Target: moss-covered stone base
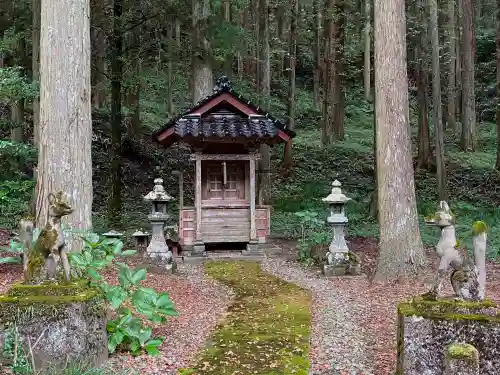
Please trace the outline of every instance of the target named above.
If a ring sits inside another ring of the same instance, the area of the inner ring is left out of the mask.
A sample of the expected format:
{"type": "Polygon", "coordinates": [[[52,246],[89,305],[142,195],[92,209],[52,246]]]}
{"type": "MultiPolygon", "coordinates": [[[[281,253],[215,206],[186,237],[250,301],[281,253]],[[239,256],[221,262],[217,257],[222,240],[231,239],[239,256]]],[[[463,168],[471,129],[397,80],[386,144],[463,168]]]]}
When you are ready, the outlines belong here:
{"type": "Polygon", "coordinates": [[[107,339],[106,326],[107,316],[104,303],[98,290],[89,287],[87,282],[82,281],[68,284],[52,284],[34,285],[14,284],[6,295],[0,296],[0,344],[4,338],[3,332],[6,328],[13,325],[17,326],[22,344],[26,347],[26,352],[29,353],[29,344],[31,342],[35,364],[37,370],[64,364],[71,361],[97,366],[101,365],[107,358],[107,339]]]}
{"type": "Polygon", "coordinates": [[[497,375],[500,368],[500,319],[495,302],[488,300],[480,302],[457,301],[450,299],[442,299],[435,301],[426,301],[419,297],[409,301],[398,304],[398,352],[397,375],[443,375],[445,368],[445,358],[449,348],[462,347],[461,343],[472,344],[479,351],[479,366],[481,375],[497,375]]]}
{"type": "Polygon", "coordinates": [[[447,346],[445,350],[445,363],[444,365],[445,369],[443,375],[479,375],[479,355],[477,349],[472,345],[465,343],[454,343],[447,346]]]}
{"type": "MultiPolygon", "coordinates": [[[[224,322],[217,327],[209,345],[200,356],[194,369],[190,369],[192,374],[207,375],[257,374],[262,375],[307,375],[309,370],[308,354],[311,318],[310,308],[311,298],[308,292],[294,285],[281,280],[262,271],[258,263],[246,261],[230,262],[217,261],[205,264],[207,274],[235,290],[235,299],[224,322]]],[[[184,373],[190,373],[187,369],[184,373]]]]}

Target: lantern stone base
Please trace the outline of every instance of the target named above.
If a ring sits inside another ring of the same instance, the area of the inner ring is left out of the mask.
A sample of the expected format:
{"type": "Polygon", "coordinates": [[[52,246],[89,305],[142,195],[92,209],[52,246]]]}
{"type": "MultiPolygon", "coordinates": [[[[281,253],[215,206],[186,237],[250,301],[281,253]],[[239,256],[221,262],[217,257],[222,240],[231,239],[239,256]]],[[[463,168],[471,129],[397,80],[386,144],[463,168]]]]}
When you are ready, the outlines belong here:
{"type": "Polygon", "coordinates": [[[69,363],[79,363],[91,367],[98,367],[103,365],[108,358],[106,323],[108,318],[104,302],[97,290],[88,287],[88,283],[80,282],[67,284],[52,284],[32,285],[14,284],[6,295],[0,296],[0,363],[8,364],[12,358],[6,357],[6,352],[3,346],[6,342],[6,338],[12,334],[9,330],[8,326],[17,328],[19,342],[30,361],[32,352],[32,357],[36,370],[42,374],[52,372],[54,368],[61,367],[69,363]]]}
{"type": "Polygon", "coordinates": [[[457,301],[451,298],[445,298],[434,301],[425,301],[421,297],[417,297],[412,300],[398,305],[397,375],[459,375],[497,375],[500,368],[500,319],[496,305],[492,301],[486,300],[481,302],[457,301]],[[462,372],[453,372],[458,364],[462,367],[462,372]],[[478,353],[470,347],[477,348],[478,353]]]}
{"type": "Polygon", "coordinates": [[[327,264],[324,265],[323,269],[323,273],[326,277],[341,276],[357,276],[361,274],[361,268],[359,259],[352,251],[332,252],[331,251],[327,253],[327,264]]]}
{"type": "Polygon", "coordinates": [[[328,277],[345,276],[357,276],[361,275],[361,268],[358,264],[358,266],[346,265],[331,265],[325,264],[323,267],[323,272],[324,276],[328,277]]]}

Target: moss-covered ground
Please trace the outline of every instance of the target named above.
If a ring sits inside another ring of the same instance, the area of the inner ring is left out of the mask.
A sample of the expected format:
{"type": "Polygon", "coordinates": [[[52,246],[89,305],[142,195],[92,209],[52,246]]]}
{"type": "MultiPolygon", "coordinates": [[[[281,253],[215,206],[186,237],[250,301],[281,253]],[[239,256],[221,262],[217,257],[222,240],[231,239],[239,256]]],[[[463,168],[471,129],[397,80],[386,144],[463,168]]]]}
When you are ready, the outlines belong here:
{"type": "Polygon", "coordinates": [[[217,327],[211,341],[199,357],[194,368],[180,372],[184,374],[211,375],[248,374],[271,375],[285,375],[289,374],[306,375],[309,370],[308,354],[311,319],[311,297],[308,292],[292,284],[279,279],[262,271],[258,263],[244,261],[232,262],[219,261],[206,263],[206,271],[209,276],[233,289],[235,293],[235,298],[224,321],[217,327]]]}

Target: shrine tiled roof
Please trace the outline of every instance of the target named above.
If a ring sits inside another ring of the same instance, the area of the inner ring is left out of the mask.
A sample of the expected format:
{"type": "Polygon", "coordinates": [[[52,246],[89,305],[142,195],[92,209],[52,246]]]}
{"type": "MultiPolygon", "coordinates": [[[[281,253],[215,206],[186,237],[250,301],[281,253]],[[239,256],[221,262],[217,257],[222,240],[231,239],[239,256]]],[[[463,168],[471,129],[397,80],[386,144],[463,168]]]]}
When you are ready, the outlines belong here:
{"type": "Polygon", "coordinates": [[[226,77],[221,77],[217,81],[213,94],[211,94],[169,121],[165,126],[153,134],[154,140],[163,143],[171,143],[176,140],[186,137],[220,138],[222,137],[271,138],[276,137],[280,134],[286,138],[295,136],[295,133],[287,128],[286,124],[271,115],[258,106],[254,105],[233,89],[230,80],[226,77]],[[244,109],[251,113],[248,117],[225,115],[218,115],[200,116],[199,112],[216,102],[221,95],[225,95],[244,109]],[[167,132],[172,141],[166,142],[161,139],[166,138],[165,133],[167,132]]]}
{"type": "Polygon", "coordinates": [[[264,117],[252,117],[248,118],[221,116],[219,117],[212,116],[208,118],[202,118],[199,116],[187,115],[177,120],[174,126],[175,128],[174,133],[181,138],[189,136],[196,137],[205,137],[203,138],[216,137],[221,138],[228,137],[232,138],[239,137],[243,137],[250,138],[255,137],[259,138],[274,137],[278,134],[278,130],[273,121],[264,117]]]}

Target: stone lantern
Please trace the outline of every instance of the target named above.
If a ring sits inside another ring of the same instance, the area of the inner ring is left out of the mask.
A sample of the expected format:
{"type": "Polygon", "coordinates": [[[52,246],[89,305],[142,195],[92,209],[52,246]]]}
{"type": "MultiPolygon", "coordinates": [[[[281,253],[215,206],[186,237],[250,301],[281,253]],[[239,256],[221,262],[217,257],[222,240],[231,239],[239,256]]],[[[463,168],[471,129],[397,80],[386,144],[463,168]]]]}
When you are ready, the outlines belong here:
{"type": "Polygon", "coordinates": [[[123,238],[123,233],[118,232],[114,230],[112,230],[102,234],[102,236],[103,236],[109,239],[115,239],[120,240],[122,236],[123,238]]]}
{"type": "Polygon", "coordinates": [[[137,248],[141,250],[141,252],[148,246],[149,242],[149,233],[142,230],[142,228],[133,233],[131,237],[134,237],[137,248]]]}
{"type": "Polygon", "coordinates": [[[152,210],[148,217],[152,227],[152,233],[151,240],[146,250],[148,256],[160,265],[164,265],[166,269],[173,272],[175,270],[176,266],[173,255],[168,246],[164,234],[164,227],[169,217],[167,213],[167,203],[174,199],[165,190],[163,186],[163,180],[157,177],[154,181],[154,189],[146,195],[144,199],[151,202],[152,206],[152,210]]]}
{"type": "Polygon", "coordinates": [[[333,276],[356,275],[360,274],[360,270],[359,261],[356,255],[349,250],[345,238],[345,228],[348,222],[345,212],[345,203],[351,200],[341,190],[341,183],[336,179],[332,184],[332,188],[331,193],[326,197],[321,200],[329,204],[330,212],[327,222],[333,226],[333,237],[326,255],[327,260],[323,270],[325,276],[333,276]]]}

